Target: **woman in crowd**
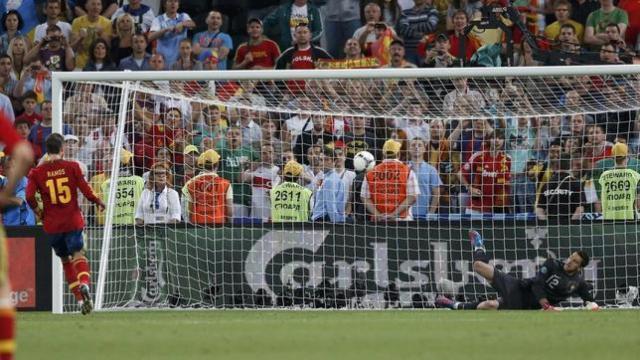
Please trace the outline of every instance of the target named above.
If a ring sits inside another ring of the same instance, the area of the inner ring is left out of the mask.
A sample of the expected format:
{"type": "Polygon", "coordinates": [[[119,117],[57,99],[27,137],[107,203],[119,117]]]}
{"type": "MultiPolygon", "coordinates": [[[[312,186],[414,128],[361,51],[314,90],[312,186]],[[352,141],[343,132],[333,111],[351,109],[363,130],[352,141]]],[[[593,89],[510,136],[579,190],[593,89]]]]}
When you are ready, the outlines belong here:
{"type": "Polygon", "coordinates": [[[15,36],[10,42],[9,47],[7,53],[12,59],[12,76],[17,80],[19,80],[21,76],[23,71],[26,67],[29,64],[25,62],[25,56],[30,48],[28,39],[24,36],[15,36]]]}
{"type": "Polygon", "coordinates": [[[21,30],[24,25],[21,14],[16,10],[8,10],[2,17],[0,21],[0,26],[2,30],[2,35],[0,35],[0,53],[7,53],[11,41],[15,38],[22,35],[21,30]]]}
{"type": "Polygon", "coordinates": [[[193,53],[192,49],[191,40],[187,38],[180,41],[179,46],[179,57],[177,61],[172,65],[172,70],[203,70],[203,66],[201,62],[196,59],[193,53]]]}
{"type": "Polygon", "coordinates": [[[85,67],[84,67],[83,71],[116,71],[117,67],[111,59],[110,53],[110,49],[108,43],[104,39],[98,38],[91,45],[89,53],[89,61],[85,67]]]}
{"type": "Polygon", "coordinates": [[[115,64],[119,64],[122,59],[132,55],[133,51],[132,49],[133,37],[135,29],[135,22],[132,16],[126,13],[117,18],[115,24],[115,34],[111,41],[111,57],[115,64]]]}

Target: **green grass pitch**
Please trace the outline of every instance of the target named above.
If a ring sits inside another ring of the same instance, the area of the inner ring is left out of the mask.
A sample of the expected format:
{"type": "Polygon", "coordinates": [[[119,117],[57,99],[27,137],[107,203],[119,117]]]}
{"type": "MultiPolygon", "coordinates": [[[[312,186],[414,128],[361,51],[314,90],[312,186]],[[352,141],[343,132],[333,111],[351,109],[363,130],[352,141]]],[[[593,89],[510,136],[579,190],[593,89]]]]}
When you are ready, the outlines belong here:
{"type": "Polygon", "coordinates": [[[340,359],[532,359],[540,360],[567,359],[585,360],[640,359],[640,310],[625,311],[567,311],[558,313],[530,312],[430,311],[155,311],[94,313],[89,316],[73,315],[54,315],[47,313],[20,313],[18,317],[18,359],[275,359],[283,360],[340,359]]]}

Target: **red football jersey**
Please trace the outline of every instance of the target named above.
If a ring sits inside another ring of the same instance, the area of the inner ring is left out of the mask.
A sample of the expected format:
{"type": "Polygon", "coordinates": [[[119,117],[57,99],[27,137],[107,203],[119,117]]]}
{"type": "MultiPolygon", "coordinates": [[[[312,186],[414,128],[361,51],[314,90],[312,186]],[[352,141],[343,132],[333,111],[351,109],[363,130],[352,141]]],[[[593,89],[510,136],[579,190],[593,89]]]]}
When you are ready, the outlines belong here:
{"type": "Polygon", "coordinates": [[[59,233],[82,230],[84,226],[84,220],[78,202],[78,188],[90,202],[98,203],[98,199],[83,176],[78,163],[74,161],[55,160],[46,162],[34,169],[30,172],[26,192],[27,201],[32,208],[37,208],[37,202],[35,196],[37,190],[41,194],[43,205],[43,219],[45,233],[59,233]]]}
{"type": "Polygon", "coordinates": [[[249,45],[248,43],[241,44],[236,51],[236,54],[234,62],[239,63],[243,62],[248,52],[251,52],[254,60],[247,65],[249,69],[255,66],[259,66],[269,68],[274,68],[278,57],[280,56],[280,51],[278,45],[270,39],[265,39],[258,44],[249,45]]]}
{"type": "Polygon", "coordinates": [[[482,196],[471,196],[471,209],[478,211],[489,213],[503,210],[510,205],[509,199],[510,195],[511,165],[511,161],[510,157],[502,152],[495,157],[488,151],[481,151],[473,154],[469,160],[462,168],[463,175],[472,187],[481,189],[482,196]]]}

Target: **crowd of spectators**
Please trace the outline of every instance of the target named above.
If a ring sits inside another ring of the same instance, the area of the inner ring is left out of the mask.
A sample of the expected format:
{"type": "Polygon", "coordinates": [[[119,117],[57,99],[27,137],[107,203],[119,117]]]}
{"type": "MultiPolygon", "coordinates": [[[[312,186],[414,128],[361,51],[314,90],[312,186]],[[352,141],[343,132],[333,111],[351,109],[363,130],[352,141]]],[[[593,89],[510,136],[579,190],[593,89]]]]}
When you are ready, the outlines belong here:
{"type": "MultiPolygon", "coordinates": [[[[206,87],[229,106],[217,106],[136,92],[122,150],[127,152],[125,176],[141,176],[144,186],[135,196],[144,206],[126,221],[142,223],[190,221],[194,198],[188,182],[205,173],[230,208],[221,214],[222,221],[250,218],[270,221],[270,190],[293,174],[282,174],[287,162],[296,161],[302,168],[295,181],[310,190],[309,220],[326,221],[378,220],[365,205],[369,186],[365,171],[354,171],[353,157],[360,151],[370,151],[380,163],[392,160],[405,163],[411,170],[411,209],[394,220],[424,219],[437,214],[535,214],[540,220],[559,215],[574,219],[600,212],[596,175],[606,169],[614,142],[624,142],[635,155],[639,147],[640,116],[637,111],[607,111],[605,105],[597,116],[575,113],[583,104],[603,103],[599,97],[614,98],[617,92],[640,94],[640,84],[600,82],[588,77],[572,79],[557,89],[557,107],[567,109],[567,116],[540,117],[518,116],[455,121],[419,119],[432,107],[449,114],[462,114],[465,108],[519,107],[529,102],[521,85],[501,84],[496,89],[479,87],[459,78],[429,89],[419,82],[402,81],[381,85],[379,93],[365,88],[366,82],[350,82],[343,88],[312,92],[310,86],[326,86],[308,81],[287,81],[284,85],[265,82],[188,83],[180,86],[184,93],[206,87]],[[339,100],[343,106],[355,109],[376,104],[398,113],[397,118],[337,117],[255,110],[273,104],[299,110],[309,110],[339,100]],[[426,103],[410,101],[417,92],[436,94],[426,103]],[[389,138],[401,146],[385,151],[389,138]],[[216,176],[229,182],[216,182],[216,176]]],[[[38,158],[45,156],[44,140],[51,132],[51,71],[93,71],[282,69],[489,66],[509,63],[502,29],[465,30],[470,22],[480,18],[482,6],[505,6],[504,1],[440,0],[369,0],[308,0],[252,2],[149,0],[27,0],[0,3],[0,109],[13,118],[20,134],[31,143],[38,158]]],[[[514,1],[528,30],[536,36],[538,48],[570,55],[539,58],[520,29],[514,28],[514,65],[572,65],[585,58],[594,63],[617,64],[634,61],[640,48],[640,8],[634,0],[554,0],[539,6],[535,0],[514,1]]],[[[118,92],[84,83],[64,93],[66,157],[80,161],[95,191],[104,195],[115,144],[118,92]]],[[[153,86],[168,95],[175,88],[169,82],[157,81],[153,86]]],[[[96,209],[87,208],[98,221],[105,221],[96,209]]],[[[204,216],[202,221],[220,222],[217,216],[204,216]]],[[[640,167],[634,158],[628,167],[640,167]]]]}

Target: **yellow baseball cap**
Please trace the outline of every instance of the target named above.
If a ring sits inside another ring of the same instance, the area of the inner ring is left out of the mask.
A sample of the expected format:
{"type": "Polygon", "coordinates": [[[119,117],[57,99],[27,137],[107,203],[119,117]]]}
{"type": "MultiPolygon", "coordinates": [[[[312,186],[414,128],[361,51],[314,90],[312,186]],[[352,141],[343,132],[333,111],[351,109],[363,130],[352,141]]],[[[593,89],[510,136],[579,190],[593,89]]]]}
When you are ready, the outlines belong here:
{"type": "Polygon", "coordinates": [[[197,153],[198,154],[200,153],[198,149],[195,145],[191,144],[190,144],[184,147],[183,154],[197,153]]]}
{"type": "Polygon", "coordinates": [[[297,162],[293,160],[287,162],[284,168],[283,173],[285,175],[295,176],[299,176],[301,175],[303,171],[303,167],[297,162]]]}
{"type": "Polygon", "coordinates": [[[130,163],[132,156],[133,158],[133,153],[130,152],[125,149],[122,149],[120,153],[120,160],[121,164],[126,165],[127,165],[130,163]]]}
{"type": "Polygon", "coordinates": [[[402,145],[401,143],[393,139],[389,139],[384,143],[383,148],[383,152],[386,154],[397,154],[400,152],[402,145]]]}
{"type": "Polygon", "coordinates": [[[611,152],[612,156],[617,157],[624,157],[628,156],[628,147],[626,144],[618,142],[619,143],[615,143],[613,147],[611,152]]]}
{"type": "Polygon", "coordinates": [[[197,160],[197,165],[199,166],[203,166],[207,163],[212,164],[217,164],[220,159],[220,155],[214,150],[210,149],[200,154],[197,160]]]}

